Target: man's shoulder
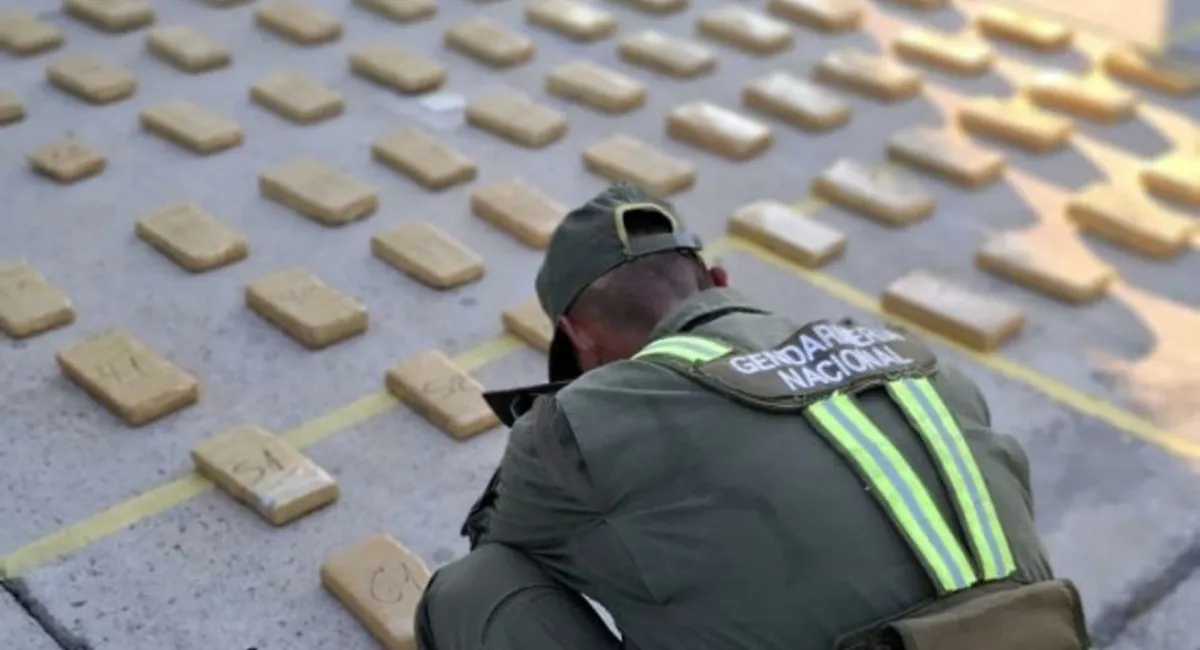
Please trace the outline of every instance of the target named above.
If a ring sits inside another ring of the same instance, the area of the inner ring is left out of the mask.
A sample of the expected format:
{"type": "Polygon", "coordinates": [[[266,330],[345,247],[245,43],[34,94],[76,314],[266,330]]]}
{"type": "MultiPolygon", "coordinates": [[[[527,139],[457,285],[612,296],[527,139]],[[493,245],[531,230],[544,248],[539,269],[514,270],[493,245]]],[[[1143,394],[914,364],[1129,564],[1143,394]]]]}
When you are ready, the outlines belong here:
{"type": "MultiPolygon", "coordinates": [[[[557,484],[573,490],[582,490],[576,476],[586,477],[586,458],[615,446],[621,447],[645,420],[647,402],[668,391],[690,390],[690,381],[670,369],[640,360],[625,360],[611,363],[586,373],[555,393],[537,396],[530,408],[512,426],[508,442],[507,463],[513,467],[529,467],[529,459],[538,458],[537,464],[551,474],[557,484]]],[[[509,473],[524,471],[515,468],[509,473]]]]}
{"type": "Polygon", "coordinates": [[[533,397],[529,406],[516,421],[512,428],[514,433],[548,427],[570,429],[571,425],[570,413],[577,413],[585,408],[626,406],[630,397],[654,386],[661,386],[677,374],[666,368],[643,361],[630,359],[613,362],[587,372],[558,390],[533,397]]]}
{"type": "Polygon", "coordinates": [[[570,401],[582,399],[604,399],[619,398],[632,392],[687,380],[678,373],[661,364],[645,359],[626,359],[609,363],[585,373],[558,392],[556,396],[561,401],[570,401]]]}
{"type": "Polygon", "coordinates": [[[950,363],[940,362],[932,378],[933,382],[942,398],[959,418],[968,417],[971,423],[986,427],[992,423],[990,409],[982,392],[973,379],[959,368],[950,363]]]}
{"type": "MultiPolygon", "coordinates": [[[[587,372],[556,393],[556,400],[568,408],[623,406],[629,404],[631,400],[644,400],[649,395],[680,391],[704,390],[701,386],[666,364],[656,362],[651,358],[617,360],[587,372]]],[[[748,313],[738,312],[710,321],[687,332],[662,336],[658,340],[679,336],[704,338],[738,349],[765,349],[784,339],[803,324],[789,318],[768,313],[748,313]]]]}
{"type": "Polygon", "coordinates": [[[631,409],[645,408],[650,400],[685,391],[702,390],[696,384],[675,370],[646,359],[627,359],[613,362],[585,373],[554,395],[558,410],[568,426],[575,424],[585,418],[590,421],[605,413],[623,413],[631,409]]]}

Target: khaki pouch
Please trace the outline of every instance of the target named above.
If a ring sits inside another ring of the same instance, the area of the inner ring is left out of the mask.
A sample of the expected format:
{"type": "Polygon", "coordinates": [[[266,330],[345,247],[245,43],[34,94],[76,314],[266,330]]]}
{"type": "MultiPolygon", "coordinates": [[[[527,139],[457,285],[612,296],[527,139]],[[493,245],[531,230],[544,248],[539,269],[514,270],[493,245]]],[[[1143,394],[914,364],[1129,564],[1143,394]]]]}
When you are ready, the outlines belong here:
{"type": "Polygon", "coordinates": [[[1052,580],[994,590],[986,590],[980,594],[962,594],[968,598],[957,602],[941,602],[883,626],[888,647],[905,650],[1082,650],[1090,648],[1078,592],[1071,583],[1063,580],[1052,580]]]}

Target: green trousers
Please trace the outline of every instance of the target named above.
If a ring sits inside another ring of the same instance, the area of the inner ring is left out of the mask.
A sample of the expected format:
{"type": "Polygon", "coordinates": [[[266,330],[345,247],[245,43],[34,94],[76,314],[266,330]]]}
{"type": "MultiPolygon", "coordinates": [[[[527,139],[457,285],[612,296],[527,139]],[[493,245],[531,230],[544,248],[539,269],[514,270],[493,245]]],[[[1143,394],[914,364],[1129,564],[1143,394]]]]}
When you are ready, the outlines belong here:
{"type": "Polygon", "coordinates": [[[623,646],[583,597],[560,586],[520,552],[500,544],[484,544],[466,556],[441,568],[432,577],[418,606],[415,619],[415,630],[418,650],[620,650],[623,646]]]}

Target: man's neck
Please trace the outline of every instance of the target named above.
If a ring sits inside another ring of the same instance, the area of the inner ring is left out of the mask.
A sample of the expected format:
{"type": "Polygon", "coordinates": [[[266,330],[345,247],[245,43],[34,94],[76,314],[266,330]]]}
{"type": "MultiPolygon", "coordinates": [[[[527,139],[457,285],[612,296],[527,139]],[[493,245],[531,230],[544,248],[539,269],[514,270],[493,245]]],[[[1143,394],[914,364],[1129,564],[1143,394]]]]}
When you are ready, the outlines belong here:
{"type": "Polygon", "coordinates": [[[653,339],[689,330],[698,324],[734,311],[765,313],[765,310],[755,307],[743,296],[735,290],[727,287],[713,287],[695,293],[677,303],[658,323],[649,337],[653,339]]]}

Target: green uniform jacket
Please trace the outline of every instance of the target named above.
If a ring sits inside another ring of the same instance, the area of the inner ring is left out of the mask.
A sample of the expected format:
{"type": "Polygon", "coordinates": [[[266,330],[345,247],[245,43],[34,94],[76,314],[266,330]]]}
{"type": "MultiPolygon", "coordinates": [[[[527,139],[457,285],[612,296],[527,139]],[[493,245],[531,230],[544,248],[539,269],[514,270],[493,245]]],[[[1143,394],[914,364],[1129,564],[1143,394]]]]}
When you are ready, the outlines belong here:
{"type": "MultiPolygon", "coordinates": [[[[854,471],[802,417],[752,410],[704,388],[673,371],[643,360],[617,362],[585,374],[552,398],[541,398],[514,426],[500,467],[496,498],[475,519],[486,528],[479,543],[504,543],[525,551],[556,579],[602,604],[611,613],[629,648],[644,650],[828,650],[841,635],[898,614],[935,595],[932,584],[913,553],[854,471]]],[[[1013,438],[989,430],[990,412],[977,388],[964,375],[943,366],[933,379],[974,452],[1012,546],[1020,579],[1034,581],[1053,577],[1034,529],[1027,458],[1013,438]]],[[[688,331],[751,347],[770,348],[795,332],[800,324],[753,307],[732,290],[715,288],[693,296],[662,321],[652,338],[688,331]]],[[[919,438],[881,388],[860,394],[859,404],[908,459],[962,539],[945,489],[919,438]]]]}

